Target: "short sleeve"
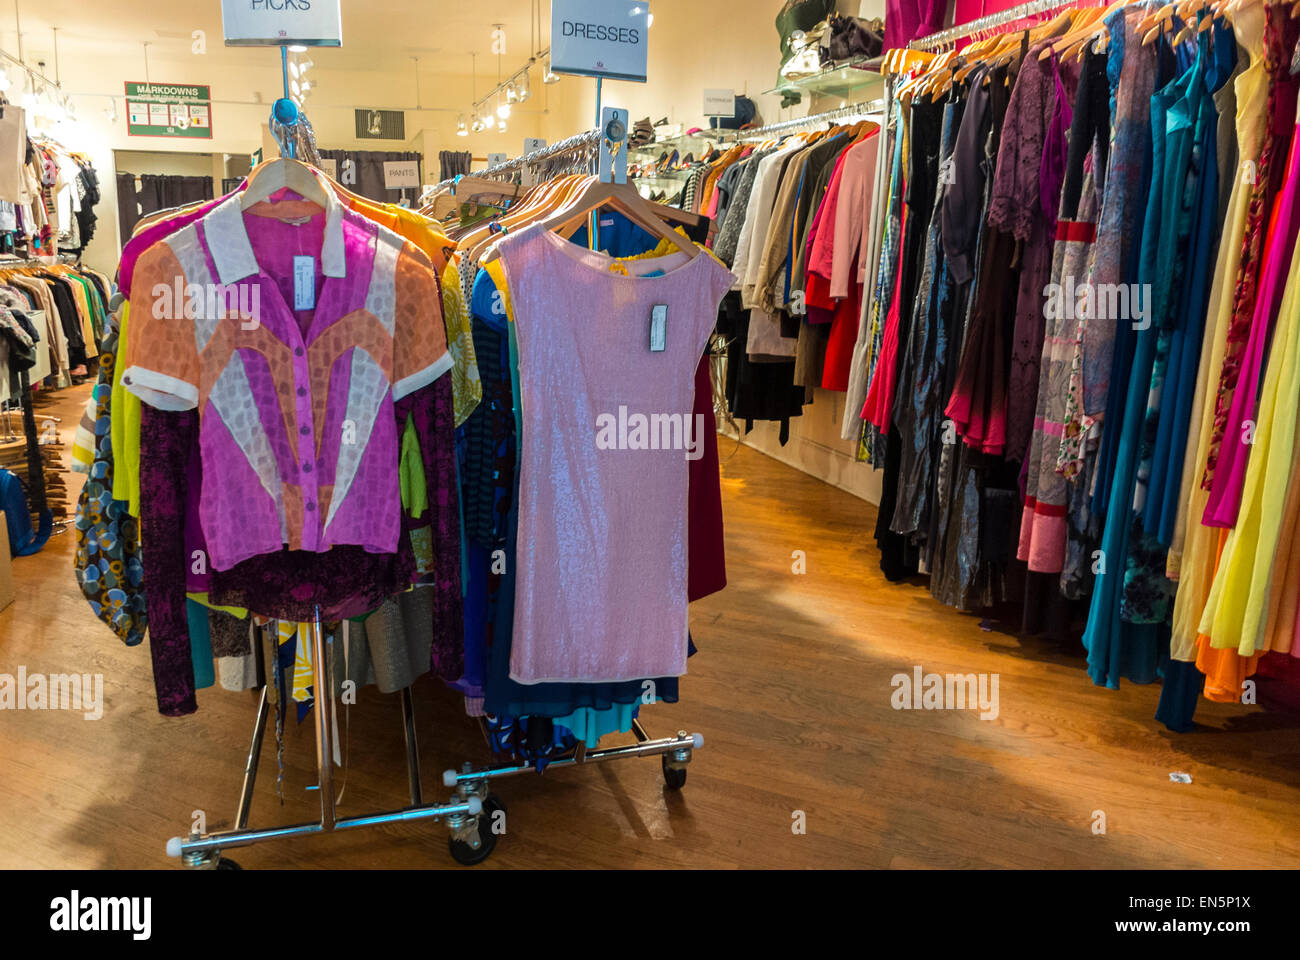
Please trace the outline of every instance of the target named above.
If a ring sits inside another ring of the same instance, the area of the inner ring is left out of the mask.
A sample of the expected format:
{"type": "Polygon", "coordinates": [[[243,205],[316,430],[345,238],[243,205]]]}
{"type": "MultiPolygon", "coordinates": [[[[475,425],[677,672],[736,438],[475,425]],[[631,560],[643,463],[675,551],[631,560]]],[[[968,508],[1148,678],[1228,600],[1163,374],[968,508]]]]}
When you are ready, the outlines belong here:
{"type": "Polygon", "coordinates": [[[137,263],[130,302],[130,330],[122,350],[122,386],[150,405],[162,410],[178,411],[197,407],[199,396],[199,357],[192,319],[186,319],[185,277],[179,261],[167,242],[160,242],[149,249],[137,263]]]}
{"type": "Polygon", "coordinates": [[[397,258],[395,277],[394,345],[392,381],[393,399],[398,400],[433,382],[452,368],[453,360],[448,350],[437,278],[430,260],[408,241],[397,258]]]}

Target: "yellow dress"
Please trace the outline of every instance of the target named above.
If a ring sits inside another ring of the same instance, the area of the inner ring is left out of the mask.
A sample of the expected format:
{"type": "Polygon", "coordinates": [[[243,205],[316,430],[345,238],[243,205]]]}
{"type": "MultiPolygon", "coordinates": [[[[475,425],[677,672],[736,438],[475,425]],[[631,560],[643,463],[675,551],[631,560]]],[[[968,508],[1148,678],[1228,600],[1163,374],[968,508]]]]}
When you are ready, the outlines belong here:
{"type": "MultiPolygon", "coordinates": [[[[1167,575],[1178,583],[1171,628],[1171,658],[1194,662],[1199,624],[1215,573],[1219,531],[1200,524],[1209,494],[1199,483],[1207,464],[1216,400],[1210,385],[1217,386],[1226,350],[1226,339],[1233,311],[1235,278],[1242,253],[1251,183],[1240,171],[1258,163],[1267,124],[1267,71],[1262,57],[1257,56],[1234,82],[1238,106],[1236,121],[1240,167],[1232,188],[1211,289],[1210,305],[1192,409],[1201,415],[1192,418],[1185,449],[1197,451],[1195,457],[1185,457],[1181,486],[1180,505],[1167,562],[1167,575]]],[[[1265,11],[1259,6],[1244,8],[1233,22],[1239,43],[1250,51],[1262,50],[1265,11]]]]}
{"type": "Polygon", "coordinates": [[[1291,483],[1297,416],[1300,411],[1300,243],[1292,252],[1288,277],[1271,345],[1260,399],[1255,442],[1247,467],[1238,521],[1229,536],[1200,626],[1215,648],[1236,648],[1242,657],[1262,652],[1282,517],[1291,483]]]}

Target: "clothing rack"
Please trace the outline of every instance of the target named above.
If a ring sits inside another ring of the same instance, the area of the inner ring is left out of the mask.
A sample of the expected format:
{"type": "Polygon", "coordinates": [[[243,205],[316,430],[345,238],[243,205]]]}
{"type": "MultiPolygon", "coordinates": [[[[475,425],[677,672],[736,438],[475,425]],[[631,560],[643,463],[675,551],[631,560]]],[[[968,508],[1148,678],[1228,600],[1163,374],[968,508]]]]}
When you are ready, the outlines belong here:
{"type": "MultiPolygon", "coordinates": [[[[544,163],[555,158],[585,151],[594,150],[600,143],[600,131],[590,130],[570,137],[526,155],[513,158],[479,171],[471,171],[470,175],[476,177],[496,177],[508,175],[529,166],[544,163]]],[[[439,182],[430,193],[449,188],[455,183],[455,177],[439,182]]]]}
{"type": "Polygon", "coordinates": [[[743,131],[740,139],[747,141],[768,139],[773,136],[848,117],[872,113],[883,112],[886,106],[885,100],[879,99],[871,101],[853,104],[820,113],[778,122],[743,131]]]}
{"type": "MultiPolygon", "coordinates": [[[[319,821],[261,829],[249,829],[248,822],[270,703],[268,689],[274,678],[266,677],[262,689],[233,828],[212,833],[192,832],[187,838],[173,837],[166,844],[167,854],[192,869],[241,870],[233,860],[220,856],[223,848],[252,845],[261,841],[334,832],[338,830],[425,819],[445,820],[451,831],[449,844],[453,857],[462,862],[485,851],[479,859],[484,859],[494,844],[495,837],[478,828],[484,802],[464,789],[448,803],[424,803],[421,785],[417,733],[410,687],[401,690],[401,697],[410,804],[402,809],[342,818],[337,817],[333,769],[337,732],[334,709],[333,637],[326,634],[317,608],[311,627],[317,770],[321,815],[319,821]]],[[[304,119],[288,94],[287,48],[280,47],[285,96],[274,103],[269,126],[281,148],[281,159],[293,157],[298,140],[298,123],[304,119]]],[[[269,625],[260,631],[259,643],[277,644],[277,638],[269,625]]],[[[444,780],[452,778],[452,771],[446,771],[444,780]]]]}
{"type": "Polygon", "coordinates": [[[57,265],[74,265],[78,263],[79,258],[72,254],[60,254],[54,257],[37,257],[15,258],[0,256],[0,270],[9,269],[35,267],[47,267],[57,265]]]}
{"type": "MultiPolygon", "coordinates": [[[[572,750],[559,757],[548,759],[545,766],[547,770],[636,757],[660,756],[662,773],[667,787],[674,790],[684,787],[693,752],[703,747],[703,735],[680,730],[674,737],[652,739],[638,719],[633,719],[630,729],[637,743],[626,746],[588,750],[584,741],[579,740],[572,750]]],[[[576,152],[599,148],[601,179],[608,184],[614,182],[615,155],[626,147],[626,112],[606,107],[604,112],[602,128],[573,136],[550,147],[471,175],[489,176],[576,152]],[[621,140],[612,119],[617,113],[622,127],[621,140]],[[602,136],[604,130],[615,130],[610,139],[602,136]]],[[[471,851],[452,849],[453,855],[461,864],[470,865],[481,862],[489,856],[496,842],[495,823],[504,810],[499,801],[488,792],[492,779],[532,773],[536,768],[530,763],[503,763],[476,768],[466,761],[459,772],[444,772],[444,785],[457,790],[457,798],[467,803],[477,800],[494,825],[493,831],[482,836],[486,843],[483,849],[471,851]]],[[[479,717],[480,730],[491,748],[491,738],[485,718],[479,717]]],[[[593,215],[589,236],[594,243],[597,218],[593,215]]]]}
{"type": "MultiPolygon", "coordinates": [[[[267,840],[321,834],[344,829],[426,819],[447,821],[450,853],[459,864],[472,865],[483,862],[494,850],[499,830],[504,827],[504,806],[488,792],[491,780],[534,771],[530,763],[499,764],[477,768],[466,761],[460,771],[445,770],[442,785],[455,791],[448,803],[424,803],[422,790],[416,725],[410,686],[401,691],[410,804],[402,809],[342,818],[336,817],[333,760],[337,734],[333,698],[335,686],[331,653],[335,637],[327,636],[318,611],[311,626],[317,769],[321,812],[320,821],[250,830],[248,821],[270,705],[267,677],[261,693],[233,828],[211,833],[192,832],[187,838],[174,837],[166,843],[167,854],[193,869],[241,870],[234,861],[220,855],[224,848],[246,846],[267,840]]],[[[669,789],[683,787],[693,751],[703,746],[703,736],[679,731],[676,736],[652,740],[638,720],[633,720],[631,730],[637,741],[634,745],[589,751],[581,740],[569,754],[547,762],[548,769],[633,757],[660,756],[663,775],[669,789]]],[[[566,139],[552,146],[489,168],[475,176],[495,176],[581,151],[595,150],[601,142],[599,132],[592,130],[566,139]]],[[[287,59],[282,50],[286,96],[273,105],[271,128],[284,156],[292,157],[299,112],[287,95],[287,59]]],[[[276,644],[275,631],[268,626],[259,631],[260,643],[276,644]]],[[[480,725],[487,739],[486,723],[480,717],[480,725]]]]}
{"type": "Polygon", "coordinates": [[[1067,7],[1084,6],[1076,0],[1031,0],[1029,2],[958,25],[914,40],[909,43],[909,48],[919,50],[929,50],[947,45],[955,41],[982,31],[993,29],[1008,23],[1046,13],[1054,12],[1067,7]]]}

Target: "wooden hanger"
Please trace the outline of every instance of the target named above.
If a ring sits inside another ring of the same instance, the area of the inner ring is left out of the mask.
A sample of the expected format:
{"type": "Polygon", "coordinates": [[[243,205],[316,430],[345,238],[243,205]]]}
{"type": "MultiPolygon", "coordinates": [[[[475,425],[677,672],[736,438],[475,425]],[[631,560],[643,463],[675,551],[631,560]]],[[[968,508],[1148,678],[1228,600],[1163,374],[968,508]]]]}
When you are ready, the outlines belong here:
{"type": "MultiPolygon", "coordinates": [[[[699,248],[688,239],[666,224],[653,211],[654,205],[643,199],[633,185],[606,183],[592,178],[572,202],[547,218],[537,221],[543,229],[554,231],[563,236],[570,236],[585,223],[587,216],[601,209],[613,208],[650,234],[661,239],[667,239],[692,259],[700,253],[699,248]]],[[[489,263],[497,258],[500,250],[495,246],[483,255],[481,263],[489,263]]]]}
{"type": "Polygon", "coordinates": [[[509,211],[495,222],[501,231],[495,231],[492,221],[477,225],[458,241],[458,248],[461,252],[462,261],[477,265],[505,233],[519,228],[568,205],[572,198],[585,184],[596,178],[582,175],[566,175],[539,187],[526,201],[509,211]]]}
{"type": "Polygon", "coordinates": [[[881,74],[887,77],[893,77],[905,73],[918,66],[924,66],[928,64],[935,58],[936,54],[932,52],[905,48],[897,48],[887,52],[881,66],[881,74]]]}
{"type": "Polygon", "coordinates": [[[140,232],[157,223],[191,212],[212,201],[204,200],[192,203],[176,206],[153,212],[141,217],[132,228],[132,237],[138,236],[140,232]]]}
{"type": "Polygon", "coordinates": [[[247,184],[240,196],[240,207],[244,212],[259,203],[267,202],[277,191],[289,189],[304,199],[325,208],[329,206],[330,200],[322,181],[324,177],[306,164],[293,159],[283,157],[265,161],[252,170],[247,180],[247,184]]]}
{"type": "MultiPolygon", "coordinates": [[[[509,228],[526,223],[541,212],[556,209],[566,201],[569,195],[588,177],[570,174],[536,187],[525,200],[511,208],[498,222],[504,227],[509,228]]],[[[491,224],[481,224],[465,234],[458,244],[462,250],[468,250],[492,234],[491,224]]]]}
{"type": "Polygon", "coordinates": [[[1040,62],[1047,59],[1053,51],[1063,59],[1070,57],[1105,28],[1104,21],[1115,11],[1127,5],[1130,0],[1119,0],[1105,7],[1088,8],[1082,11],[1069,31],[1061,38],[1040,54],[1040,62]]]}
{"type": "Polygon", "coordinates": [[[1213,16],[1207,16],[1200,18],[1201,11],[1207,10],[1209,5],[1205,0],[1188,0],[1179,7],[1178,17],[1183,20],[1183,25],[1175,36],[1173,41],[1175,46],[1180,45],[1193,36],[1202,31],[1198,29],[1203,22],[1207,23],[1213,20],[1213,16]]]}

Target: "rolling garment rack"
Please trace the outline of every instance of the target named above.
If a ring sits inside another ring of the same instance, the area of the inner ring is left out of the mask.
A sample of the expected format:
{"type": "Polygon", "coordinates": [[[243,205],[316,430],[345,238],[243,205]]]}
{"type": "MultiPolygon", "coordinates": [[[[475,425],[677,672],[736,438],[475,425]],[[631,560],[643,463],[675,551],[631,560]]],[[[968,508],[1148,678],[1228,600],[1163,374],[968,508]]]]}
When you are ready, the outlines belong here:
{"type": "MultiPolygon", "coordinates": [[[[496,814],[505,808],[488,792],[491,780],[533,771],[530,764],[498,764],[479,768],[465,762],[460,771],[445,770],[442,785],[455,791],[447,803],[425,803],[420,775],[418,743],[411,688],[401,690],[401,699],[410,803],[400,809],[348,817],[337,817],[333,763],[337,741],[333,699],[334,681],[331,653],[334,637],[326,633],[318,613],[310,625],[315,712],[316,754],[321,813],[319,821],[256,829],[249,826],[252,798],[271,704],[268,686],[263,684],[232,829],[213,832],[193,832],[187,837],[174,837],[166,843],[167,853],[192,869],[236,870],[240,865],[221,854],[223,850],[273,840],[335,832],[341,830],[420,820],[445,821],[450,830],[449,847],[452,857],[464,866],[484,862],[497,845],[496,814]]],[[[682,787],[693,751],[703,746],[703,736],[680,731],[675,737],[652,739],[637,719],[631,725],[636,744],[590,751],[580,742],[571,753],[548,762],[547,768],[582,765],[630,757],[660,756],[665,782],[673,789],[682,787]]],[[[486,175],[501,176],[526,166],[562,159],[592,158],[600,136],[593,130],[490,169],[486,175]]],[[[287,51],[281,50],[285,97],[274,104],[270,126],[281,146],[281,157],[293,158],[299,109],[288,97],[287,51]]],[[[260,632],[260,643],[276,643],[269,626],[260,632]]],[[[482,717],[479,724],[486,740],[489,735],[482,717]]]]}
{"type": "MultiPolygon", "coordinates": [[[[332,637],[326,637],[318,611],[311,625],[315,711],[316,752],[321,813],[319,821],[259,829],[250,828],[248,822],[270,704],[267,684],[262,688],[233,829],[209,833],[192,833],[187,837],[174,837],[166,843],[167,854],[193,869],[240,870],[235,862],[221,855],[224,849],[251,845],[262,841],[329,833],[341,830],[420,820],[445,820],[450,830],[449,844],[453,858],[465,863],[490,844],[482,839],[493,835],[481,829],[483,800],[473,792],[461,791],[447,803],[427,803],[423,800],[415,719],[410,687],[401,691],[410,804],[399,809],[350,817],[337,817],[333,765],[336,743],[333,696],[332,637]]],[[[274,104],[270,126],[281,146],[281,158],[292,158],[299,110],[289,97],[287,50],[281,47],[285,97],[274,104]]],[[[261,643],[276,643],[268,628],[261,630],[261,643]]]]}
{"type": "MultiPolygon", "coordinates": [[[[554,145],[471,174],[474,178],[512,175],[526,166],[537,166],[551,161],[590,162],[595,158],[603,181],[626,183],[627,155],[626,146],[627,112],[606,107],[602,113],[600,128],[576,135],[554,145]]],[[[633,719],[631,729],[636,742],[630,745],[589,750],[580,740],[572,751],[547,761],[546,770],[587,765],[621,759],[659,756],[666,787],[679,790],[686,782],[687,768],[694,751],[703,748],[703,735],[680,730],[672,737],[652,738],[638,719],[633,719]]],[[[457,798],[467,803],[476,798],[482,802],[486,817],[503,808],[489,792],[491,780],[534,772],[534,766],[528,763],[503,763],[477,767],[466,761],[460,771],[447,771],[444,775],[444,786],[455,789],[457,798]]],[[[464,860],[454,848],[453,853],[461,863],[479,863],[490,855],[496,841],[496,833],[487,833],[487,847],[464,860]]],[[[491,741],[485,718],[479,717],[480,729],[490,749],[491,741]]],[[[594,244],[596,235],[594,229],[588,232],[594,244]]],[[[597,113],[601,112],[598,93],[597,113]]],[[[439,188],[455,182],[446,181],[439,188]]]]}

